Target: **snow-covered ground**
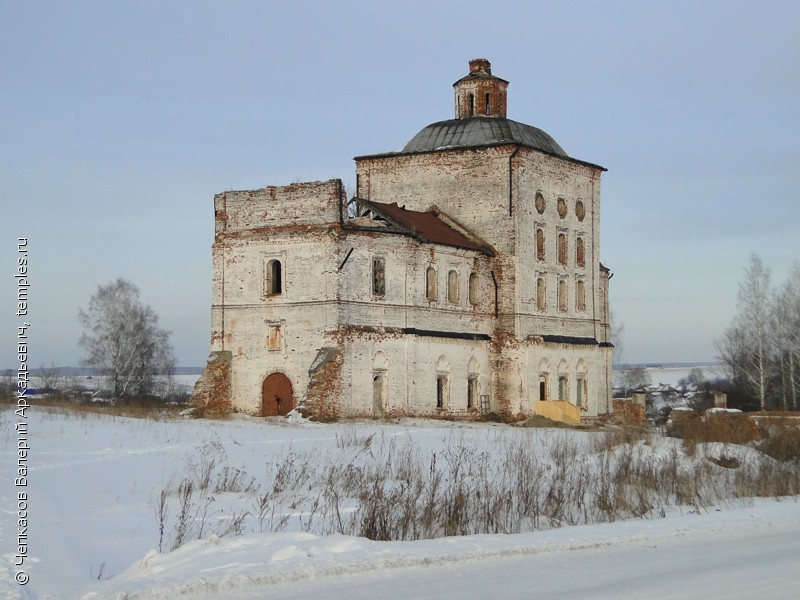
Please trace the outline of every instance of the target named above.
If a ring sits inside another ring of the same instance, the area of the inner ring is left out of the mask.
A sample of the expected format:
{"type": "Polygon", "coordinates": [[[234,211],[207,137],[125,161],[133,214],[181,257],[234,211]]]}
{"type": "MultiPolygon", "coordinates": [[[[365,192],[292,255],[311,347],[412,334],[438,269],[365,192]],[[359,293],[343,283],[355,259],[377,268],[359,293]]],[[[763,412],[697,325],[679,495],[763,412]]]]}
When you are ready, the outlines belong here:
{"type": "MultiPolygon", "coordinates": [[[[301,526],[309,521],[309,498],[284,499],[257,518],[253,497],[285,467],[296,481],[305,476],[297,470],[309,461],[321,469],[338,461],[383,460],[385,448],[409,448],[423,456],[437,454],[441,466],[454,449],[478,456],[520,441],[532,447],[556,447],[570,441],[589,450],[595,433],[516,428],[503,425],[404,420],[396,423],[361,422],[327,425],[272,419],[237,418],[227,421],[181,420],[145,420],[39,409],[27,411],[27,482],[28,554],[22,566],[15,566],[19,487],[14,485],[19,437],[13,412],[7,408],[0,412],[0,500],[4,516],[0,523],[0,598],[319,598],[572,597],[622,598],[627,597],[795,597],[800,583],[795,565],[800,548],[800,506],[795,499],[724,502],[703,510],[671,504],[646,518],[510,534],[484,534],[423,540],[379,542],[351,535],[304,533],[301,526]],[[179,513],[176,490],[182,477],[205,471],[240,482],[242,491],[206,496],[206,534],[169,552],[179,513]],[[246,508],[240,535],[218,535],[246,508]],[[161,490],[170,490],[165,519],[157,518],[161,490]],[[14,582],[21,569],[30,577],[25,587],[14,582]]],[[[677,449],[676,441],[659,439],[638,447],[665,456],[677,449]]],[[[711,449],[748,460],[750,449],[711,449]]]]}

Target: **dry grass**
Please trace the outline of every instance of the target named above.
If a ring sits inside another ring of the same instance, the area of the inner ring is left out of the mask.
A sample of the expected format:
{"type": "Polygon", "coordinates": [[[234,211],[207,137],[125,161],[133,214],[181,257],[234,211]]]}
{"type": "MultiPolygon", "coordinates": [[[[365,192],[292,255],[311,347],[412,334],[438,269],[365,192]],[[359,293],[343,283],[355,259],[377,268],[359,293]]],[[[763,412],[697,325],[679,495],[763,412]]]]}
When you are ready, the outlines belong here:
{"type": "MultiPolygon", "coordinates": [[[[408,540],[483,533],[513,533],[569,525],[663,516],[669,507],[689,507],[694,510],[760,496],[800,495],[800,465],[793,457],[800,438],[780,435],[764,438],[777,447],[770,456],[751,450],[747,462],[731,456],[686,456],[680,444],[666,442],[653,432],[635,427],[579,436],[569,431],[543,436],[533,429],[520,436],[499,437],[486,451],[456,441],[437,451],[425,451],[409,442],[348,429],[336,435],[337,456],[319,456],[313,449],[303,453],[289,452],[280,464],[268,465],[266,479],[257,482],[243,472],[236,474],[239,481],[252,482],[243,488],[227,486],[214,495],[235,490],[249,499],[250,507],[238,522],[239,529],[249,523],[253,531],[301,530],[321,535],[338,533],[380,540],[408,540]],[[770,458],[778,453],[790,457],[786,463],[770,458]]],[[[169,492],[165,501],[175,506],[170,548],[203,532],[196,527],[190,531],[182,514],[194,515],[194,523],[207,521],[214,511],[180,487],[169,492]]],[[[220,479],[226,467],[217,450],[209,449],[214,461],[198,459],[181,481],[191,481],[196,489],[220,479]]],[[[702,431],[704,439],[739,439],[740,424],[718,421],[710,433],[702,431]]],[[[163,530],[170,531],[169,523],[161,523],[163,530]]]]}
{"type": "MultiPolygon", "coordinates": [[[[115,404],[99,402],[76,402],[68,397],[63,396],[49,396],[45,398],[28,397],[28,402],[33,410],[41,409],[60,414],[89,415],[97,414],[145,419],[170,419],[178,416],[180,412],[186,409],[187,405],[178,405],[157,403],[150,399],[135,399],[123,404],[115,404]]],[[[16,406],[16,400],[1,403],[7,407],[16,406]]]]}
{"type": "Polygon", "coordinates": [[[702,417],[696,413],[691,412],[682,414],[668,423],[667,432],[669,436],[682,439],[685,449],[689,455],[693,455],[697,444],[714,442],[743,445],[761,440],[764,436],[763,432],[746,413],[708,413],[702,417]]]}

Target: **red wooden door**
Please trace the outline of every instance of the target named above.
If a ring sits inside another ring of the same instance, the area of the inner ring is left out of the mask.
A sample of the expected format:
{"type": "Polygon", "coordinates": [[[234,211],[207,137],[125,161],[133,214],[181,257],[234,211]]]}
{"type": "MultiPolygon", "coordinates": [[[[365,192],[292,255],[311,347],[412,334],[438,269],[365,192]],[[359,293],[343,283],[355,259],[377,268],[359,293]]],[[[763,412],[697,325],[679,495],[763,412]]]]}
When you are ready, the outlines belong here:
{"type": "Polygon", "coordinates": [[[262,388],[262,416],[284,416],[294,408],[292,385],[288,377],[282,373],[272,373],[264,380],[262,388]]]}

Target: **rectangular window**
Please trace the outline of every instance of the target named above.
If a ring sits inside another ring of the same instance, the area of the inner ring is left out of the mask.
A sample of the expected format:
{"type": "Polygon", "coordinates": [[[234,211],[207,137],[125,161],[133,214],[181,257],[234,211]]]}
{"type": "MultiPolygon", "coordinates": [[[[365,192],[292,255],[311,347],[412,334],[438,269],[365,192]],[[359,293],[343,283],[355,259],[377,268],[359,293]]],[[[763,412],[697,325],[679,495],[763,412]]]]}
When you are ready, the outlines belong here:
{"type": "Polygon", "coordinates": [[[282,328],[281,324],[274,323],[276,324],[268,324],[268,329],[267,346],[270,351],[279,351],[283,349],[283,343],[282,328]]]}
{"type": "Polygon", "coordinates": [[[448,272],[448,301],[451,303],[458,303],[458,275],[456,271],[452,270],[448,272]]]}
{"type": "Polygon", "coordinates": [[[535,237],[536,238],[537,258],[539,260],[545,260],[545,240],[544,231],[540,228],[536,230],[535,237]]]}
{"type": "Polygon", "coordinates": [[[557,256],[559,264],[563,265],[567,265],[567,238],[565,233],[559,233],[557,239],[557,256]]]}
{"type": "Polygon", "coordinates": [[[565,280],[561,279],[558,283],[558,308],[560,312],[566,312],[568,308],[568,299],[567,284],[565,280]]]}
{"type": "Polygon", "coordinates": [[[373,414],[377,416],[383,415],[386,407],[386,371],[377,371],[373,373],[373,414]]]}
{"type": "Polygon", "coordinates": [[[432,267],[428,267],[426,271],[426,299],[430,301],[435,301],[437,298],[437,277],[436,270],[432,267]]]}
{"type": "Polygon", "coordinates": [[[586,390],[587,392],[586,384],[586,380],[583,378],[579,378],[577,381],[577,406],[583,407],[586,401],[586,390]]]}
{"type": "Polygon", "coordinates": [[[469,279],[469,287],[468,292],[469,300],[470,304],[474,305],[478,303],[478,276],[476,272],[471,272],[469,279]]]}
{"type": "Polygon", "coordinates": [[[586,307],[585,284],[583,280],[578,280],[576,283],[576,302],[578,311],[585,311],[586,307]]]}
{"type": "Polygon", "coordinates": [[[476,376],[472,376],[468,378],[467,395],[467,409],[475,408],[475,403],[478,396],[478,380],[476,376]]]}
{"type": "Polygon", "coordinates": [[[445,408],[445,404],[447,393],[448,378],[447,375],[437,375],[436,390],[436,406],[439,410],[445,408]]]}
{"type": "Polygon", "coordinates": [[[372,263],[372,290],[374,295],[379,296],[385,296],[385,266],[384,259],[380,257],[374,257],[372,263]]]}
{"type": "Polygon", "coordinates": [[[585,267],[585,250],[584,241],[582,237],[578,237],[576,240],[576,265],[580,267],[585,267]]]}
{"type": "Polygon", "coordinates": [[[536,291],[536,297],[537,309],[541,311],[546,310],[546,283],[543,275],[537,278],[536,291]]]}

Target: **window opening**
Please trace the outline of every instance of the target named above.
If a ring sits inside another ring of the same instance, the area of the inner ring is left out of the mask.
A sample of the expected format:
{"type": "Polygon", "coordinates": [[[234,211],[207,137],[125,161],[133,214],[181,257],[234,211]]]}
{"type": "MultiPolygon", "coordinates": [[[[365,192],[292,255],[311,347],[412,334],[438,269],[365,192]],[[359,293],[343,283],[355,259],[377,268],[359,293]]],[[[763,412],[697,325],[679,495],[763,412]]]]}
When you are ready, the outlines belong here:
{"type": "Polygon", "coordinates": [[[539,214],[543,214],[545,210],[546,206],[545,200],[543,195],[541,192],[537,192],[535,196],[535,208],[539,214]]]}
{"type": "Polygon", "coordinates": [[[448,380],[448,376],[444,374],[437,375],[436,388],[436,407],[439,409],[443,409],[445,406],[445,401],[447,393],[448,380]]]}
{"type": "Polygon", "coordinates": [[[540,228],[536,230],[536,237],[537,259],[540,260],[545,260],[545,240],[544,231],[540,228]]]}
{"type": "Polygon", "coordinates": [[[587,391],[586,378],[579,378],[577,381],[577,406],[582,407],[584,406],[587,399],[586,395],[587,391]]]}
{"type": "Polygon", "coordinates": [[[475,111],[475,100],[474,95],[473,93],[469,93],[468,97],[469,105],[469,116],[473,116],[475,111]]]}
{"type": "Polygon", "coordinates": [[[383,371],[373,372],[373,413],[376,415],[383,415],[386,407],[386,373],[383,371]]]}
{"type": "Polygon", "coordinates": [[[282,274],[281,261],[274,259],[267,262],[267,295],[278,295],[282,293],[282,274]]]}
{"type": "Polygon", "coordinates": [[[544,277],[539,277],[537,280],[536,292],[537,310],[546,310],[546,283],[544,277]]]}
{"type": "Polygon", "coordinates": [[[566,265],[567,261],[567,239],[565,233],[558,233],[558,262],[562,265],[566,265]]]}
{"type": "Polygon", "coordinates": [[[384,259],[379,257],[374,257],[372,264],[373,267],[372,272],[372,289],[374,295],[383,296],[385,293],[385,266],[384,259]]]}
{"type": "Polygon", "coordinates": [[[426,299],[430,301],[436,300],[437,296],[437,283],[436,270],[432,267],[428,267],[426,271],[426,299]]]}
{"type": "Polygon", "coordinates": [[[558,198],[557,203],[557,211],[559,215],[562,219],[566,217],[567,212],[567,208],[566,201],[562,198],[558,198]]]}
{"type": "Polygon", "coordinates": [[[584,241],[582,237],[578,237],[576,240],[576,265],[581,267],[585,266],[585,250],[584,241]]]}
{"type": "Polygon", "coordinates": [[[486,91],[485,96],[485,113],[486,115],[490,115],[490,93],[486,91]]]}
{"type": "Polygon", "coordinates": [[[467,408],[470,409],[475,408],[476,400],[478,397],[478,378],[475,376],[471,376],[468,378],[467,393],[467,408]]]}
{"type": "Polygon", "coordinates": [[[567,285],[566,281],[562,279],[563,280],[559,280],[558,287],[558,303],[559,311],[563,312],[567,312],[568,302],[567,285]]]}
{"type": "Polygon", "coordinates": [[[452,303],[458,303],[458,273],[454,270],[450,270],[448,274],[448,301],[452,303]]]}
{"type": "Polygon", "coordinates": [[[579,199],[576,203],[575,210],[576,215],[579,221],[583,221],[585,217],[586,213],[584,205],[582,201],[579,199]]]}
{"type": "Polygon", "coordinates": [[[577,308],[579,311],[583,311],[586,309],[585,284],[583,280],[579,280],[576,284],[576,298],[577,308]]]}
{"type": "Polygon", "coordinates": [[[475,305],[478,303],[478,276],[476,272],[471,272],[469,279],[469,288],[468,292],[469,300],[470,304],[475,305]]]}
{"type": "Polygon", "coordinates": [[[282,339],[282,329],[280,324],[268,324],[268,333],[267,346],[270,351],[277,351],[281,350],[283,346],[282,339]]]}

